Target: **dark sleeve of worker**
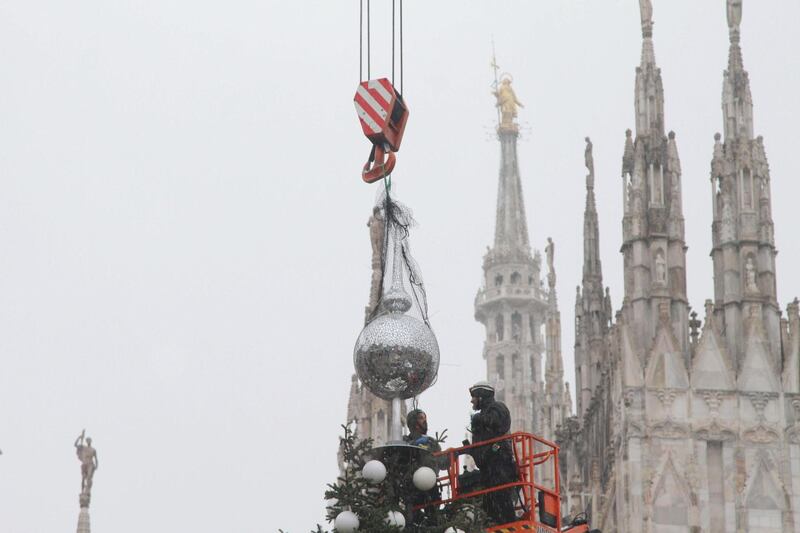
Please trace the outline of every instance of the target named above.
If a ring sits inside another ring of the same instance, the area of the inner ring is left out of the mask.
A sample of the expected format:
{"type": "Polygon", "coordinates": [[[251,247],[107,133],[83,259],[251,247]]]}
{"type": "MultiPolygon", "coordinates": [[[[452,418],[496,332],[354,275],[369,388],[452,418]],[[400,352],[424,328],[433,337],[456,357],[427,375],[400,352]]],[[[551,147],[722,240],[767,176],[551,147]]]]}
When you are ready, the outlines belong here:
{"type": "Polygon", "coordinates": [[[495,401],[486,411],[482,413],[482,422],[485,426],[493,438],[507,434],[509,432],[511,423],[509,410],[501,403],[495,401]]]}
{"type": "MultiPolygon", "coordinates": [[[[434,470],[447,470],[449,467],[449,454],[445,454],[434,458],[432,467],[434,467],[434,470]]],[[[440,443],[434,439],[430,439],[430,451],[433,453],[438,453],[442,451],[440,443]]]]}

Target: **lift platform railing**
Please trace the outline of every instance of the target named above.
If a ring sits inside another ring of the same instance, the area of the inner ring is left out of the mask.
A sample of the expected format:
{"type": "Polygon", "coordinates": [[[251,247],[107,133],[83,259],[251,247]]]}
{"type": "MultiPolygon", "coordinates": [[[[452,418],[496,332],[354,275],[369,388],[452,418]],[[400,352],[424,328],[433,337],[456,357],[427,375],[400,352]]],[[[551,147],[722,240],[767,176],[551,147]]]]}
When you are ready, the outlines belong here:
{"type": "Polygon", "coordinates": [[[445,475],[439,476],[438,483],[442,491],[440,499],[415,506],[417,510],[482,496],[494,492],[510,489],[514,489],[515,508],[519,518],[514,522],[493,527],[486,530],[495,532],[526,530],[534,530],[540,533],[561,532],[560,496],[560,486],[558,452],[559,448],[556,444],[529,433],[518,432],[482,442],[445,450],[434,455],[438,457],[447,457],[448,468],[445,475]],[[488,447],[505,441],[510,442],[517,471],[516,481],[490,486],[482,486],[478,488],[463,486],[466,479],[460,469],[462,463],[461,458],[480,448],[488,447]],[[509,527],[519,528],[509,530],[509,527]]]}

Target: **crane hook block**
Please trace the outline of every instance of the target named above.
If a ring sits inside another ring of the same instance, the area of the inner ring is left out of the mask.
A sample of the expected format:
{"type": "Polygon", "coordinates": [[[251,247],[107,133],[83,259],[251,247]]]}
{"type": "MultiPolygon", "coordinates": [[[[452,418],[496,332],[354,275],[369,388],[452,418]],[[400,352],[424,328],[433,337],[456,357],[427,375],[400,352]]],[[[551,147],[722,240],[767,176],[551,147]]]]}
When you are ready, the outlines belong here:
{"type": "Polygon", "coordinates": [[[394,167],[396,159],[393,153],[399,150],[409,113],[406,103],[387,78],[364,81],[360,83],[354,98],[354,103],[364,134],[374,145],[369,159],[362,172],[362,179],[368,184],[388,176],[394,167]]]}

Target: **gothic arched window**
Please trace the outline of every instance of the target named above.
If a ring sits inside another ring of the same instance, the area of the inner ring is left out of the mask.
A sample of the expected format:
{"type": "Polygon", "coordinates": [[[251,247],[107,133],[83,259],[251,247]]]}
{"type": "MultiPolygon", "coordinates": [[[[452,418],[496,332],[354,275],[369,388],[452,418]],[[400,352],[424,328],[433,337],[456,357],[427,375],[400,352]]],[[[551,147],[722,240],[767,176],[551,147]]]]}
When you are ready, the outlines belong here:
{"type": "Polygon", "coordinates": [[[499,287],[502,285],[503,281],[503,276],[500,274],[499,274],[495,276],[494,281],[495,287],[499,287]]]}
{"type": "Polygon", "coordinates": [[[496,357],[496,367],[495,369],[498,382],[499,381],[505,381],[505,363],[504,356],[501,354],[496,357]]]}
{"type": "Polygon", "coordinates": [[[743,168],[740,173],[741,177],[742,205],[743,209],[754,209],[754,191],[752,175],[749,168],[743,168]]]}
{"type": "Polygon", "coordinates": [[[504,318],[502,314],[498,314],[495,319],[495,337],[496,341],[504,341],[504,318]]]}
{"type": "Polygon", "coordinates": [[[511,275],[510,280],[511,284],[519,284],[521,279],[521,275],[517,272],[513,272],[511,275]]]}
{"type": "Polygon", "coordinates": [[[650,204],[656,206],[664,206],[664,195],[663,172],[660,165],[650,164],[648,170],[648,174],[650,190],[650,204]]]}
{"type": "Polygon", "coordinates": [[[512,336],[512,340],[519,342],[523,341],[522,332],[522,316],[518,312],[514,312],[511,318],[512,336]]]}

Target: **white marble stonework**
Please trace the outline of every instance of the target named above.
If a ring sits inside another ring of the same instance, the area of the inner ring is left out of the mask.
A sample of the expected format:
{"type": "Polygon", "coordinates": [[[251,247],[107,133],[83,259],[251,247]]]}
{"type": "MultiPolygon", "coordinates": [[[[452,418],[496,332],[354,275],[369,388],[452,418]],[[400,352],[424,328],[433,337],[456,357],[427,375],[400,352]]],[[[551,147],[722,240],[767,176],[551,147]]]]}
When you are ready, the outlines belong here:
{"type": "Polygon", "coordinates": [[[655,58],[651,1],[640,0],[643,38],[640,64],[635,71],[635,130],[626,132],[622,163],[624,292],[621,309],[611,318],[600,303],[602,280],[599,264],[597,216],[592,189],[588,185],[584,230],[584,278],[577,295],[575,356],[578,417],[567,420],[559,434],[566,491],[563,500],[563,513],[588,510],[592,527],[607,533],[782,533],[800,531],[800,306],[796,300],[788,305],[783,319],[776,291],[775,247],[769,170],[762,136],[754,136],[752,95],[740,48],[741,0],[719,0],[720,14],[726,5],[730,39],[728,63],[723,75],[723,133],[715,135],[710,166],[714,294],[699,313],[691,313],[686,294],[686,249],[681,192],[681,170],[675,134],[665,129],[664,89],[655,58]]]}

